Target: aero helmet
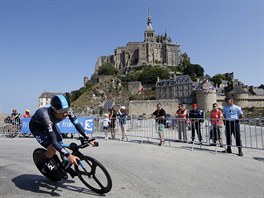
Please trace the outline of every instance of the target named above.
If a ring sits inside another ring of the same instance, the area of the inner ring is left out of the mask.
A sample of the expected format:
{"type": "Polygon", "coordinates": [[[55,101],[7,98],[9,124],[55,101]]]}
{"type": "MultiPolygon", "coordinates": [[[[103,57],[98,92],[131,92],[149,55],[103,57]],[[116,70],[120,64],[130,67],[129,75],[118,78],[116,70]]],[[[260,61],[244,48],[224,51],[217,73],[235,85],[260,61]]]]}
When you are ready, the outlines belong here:
{"type": "Polygon", "coordinates": [[[53,110],[57,113],[61,113],[66,112],[68,111],[70,107],[70,103],[68,99],[63,95],[56,95],[52,97],[50,104],[53,110]]]}

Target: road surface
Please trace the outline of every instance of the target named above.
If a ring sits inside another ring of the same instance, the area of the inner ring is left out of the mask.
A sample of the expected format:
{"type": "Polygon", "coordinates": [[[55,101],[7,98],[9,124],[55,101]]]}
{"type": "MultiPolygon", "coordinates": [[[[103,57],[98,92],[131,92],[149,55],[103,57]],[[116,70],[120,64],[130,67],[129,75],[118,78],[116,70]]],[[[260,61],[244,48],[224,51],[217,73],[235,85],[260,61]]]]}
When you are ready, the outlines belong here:
{"type": "MultiPolygon", "coordinates": [[[[203,198],[220,197],[227,198],[246,197],[263,198],[264,194],[264,150],[243,149],[244,157],[237,156],[237,149],[233,148],[234,154],[229,154],[221,153],[215,154],[215,147],[205,146],[201,148],[196,144],[193,152],[190,144],[176,142],[172,142],[169,147],[168,142],[162,147],[157,146],[158,141],[140,143],[142,139],[133,138],[129,138],[130,142],[122,142],[115,140],[104,140],[103,137],[97,137],[100,147],[88,147],[82,152],[97,159],[108,169],[113,181],[113,189],[104,197],[112,197],[116,198],[125,197],[131,198],[156,197],[168,198],[183,197],[199,197],[203,198]]],[[[50,181],[41,175],[41,174],[33,164],[32,153],[35,148],[40,147],[34,138],[31,137],[27,138],[0,138],[0,197],[6,198],[61,197],[98,197],[98,195],[89,190],[80,182],[78,178],[70,179],[55,183],[50,181]]],[[[64,139],[65,143],[78,140],[64,139]]]]}

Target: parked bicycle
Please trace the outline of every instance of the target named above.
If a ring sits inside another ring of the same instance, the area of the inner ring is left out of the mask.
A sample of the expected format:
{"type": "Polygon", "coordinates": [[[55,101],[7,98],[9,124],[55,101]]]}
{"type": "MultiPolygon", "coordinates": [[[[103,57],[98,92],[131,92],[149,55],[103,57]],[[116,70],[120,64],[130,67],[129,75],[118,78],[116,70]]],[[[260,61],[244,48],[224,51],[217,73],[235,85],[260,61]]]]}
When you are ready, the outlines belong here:
{"type": "MultiPolygon", "coordinates": [[[[80,139],[81,144],[77,145],[76,143],[72,143],[68,145],[66,143],[61,145],[67,149],[72,150],[72,155],[79,156],[78,165],[74,164],[74,168],[76,173],[78,177],[82,182],[82,183],[96,193],[101,194],[107,193],[111,190],[112,186],[112,180],[110,175],[107,170],[100,162],[93,158],[89,156],[84,155],[78,150],[89,146],[90,145],[94,146],[98,146],[98,143],[94,139],[88,140],[81,138],[80,139]]],[[[68,179],[67,171],[72,165],[68,161],[64,160],[64,156],[60,155],[61,159],[55,154],[50,160],[51,161],[47,162],[47,158],[45,156],[46,149],[40,148],[36,148],[33,153],[33,159],[35,164],[40,172],[46,177],[51,180],[56,182],[62,179],[68,179]],[[52,171],[46,171],[44,168],[44,164],[52,171]]]]}

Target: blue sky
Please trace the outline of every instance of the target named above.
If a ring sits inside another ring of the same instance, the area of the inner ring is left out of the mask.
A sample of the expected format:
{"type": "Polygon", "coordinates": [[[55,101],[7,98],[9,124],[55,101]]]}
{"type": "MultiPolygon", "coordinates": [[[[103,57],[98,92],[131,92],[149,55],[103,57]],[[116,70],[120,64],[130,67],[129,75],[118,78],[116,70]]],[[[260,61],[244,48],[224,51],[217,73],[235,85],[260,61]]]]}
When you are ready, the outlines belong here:
{"type": "Polygon", "coordinates": [[[142,42],[147,23],[148,7],[152,18],[152,23],[156,34],[162,34],[166,31],[173,41],[181,45],[180,49],[191,57],[191,62],[199,64],[205,69],[205,73],[212,76],[219,73],[234,72],[236,78],[249,85],[259,86],[264,81],[263,50],[263,43],[264,4],[263,0],[194,0],[190,1],[166,0],[141,0],[17,0],[0,0],[1,12],[0,85],[0,112],[10,113],[14,107],[22,114],[27,107],[32,113],[36,110],[38,98],[43,91],[60,92],[68,92],[78,89],[83,86],[83,76],[92,76],[97,58],[102,55],[109,55],[114,53],[114,49],[118,46],[124,46],[129,42],[142,42]]]}

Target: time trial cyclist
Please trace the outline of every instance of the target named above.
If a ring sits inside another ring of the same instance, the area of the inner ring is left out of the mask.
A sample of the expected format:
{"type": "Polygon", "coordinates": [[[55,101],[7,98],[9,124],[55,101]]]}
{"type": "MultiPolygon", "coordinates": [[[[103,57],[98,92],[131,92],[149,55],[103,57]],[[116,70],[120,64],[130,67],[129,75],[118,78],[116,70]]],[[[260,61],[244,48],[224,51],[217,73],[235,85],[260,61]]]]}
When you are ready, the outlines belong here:
{"type": "Polygon", "coordinates": [[[68,158],[69,163],[73,164],[77,164],[78,157],[70,154],[61,144],[62,142],[62,137],[59,129],[56,124],[61,121],[68,117],[73,124],[77,130],[86,140],[90,139],[86,135],[84,129],[71,109],[69,100],[63,95],[55,95],[51,100],[49,107],[43,107],[38,109],[32,117],[30,121],[29,126],[31,132],[34,136],[38,142],[40,144],[47,149],[45,154],[46,158],[51,159],[55,154],[57,150],[62,154],[68,158]]]}

